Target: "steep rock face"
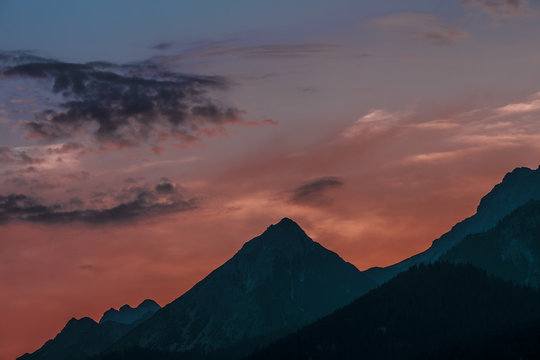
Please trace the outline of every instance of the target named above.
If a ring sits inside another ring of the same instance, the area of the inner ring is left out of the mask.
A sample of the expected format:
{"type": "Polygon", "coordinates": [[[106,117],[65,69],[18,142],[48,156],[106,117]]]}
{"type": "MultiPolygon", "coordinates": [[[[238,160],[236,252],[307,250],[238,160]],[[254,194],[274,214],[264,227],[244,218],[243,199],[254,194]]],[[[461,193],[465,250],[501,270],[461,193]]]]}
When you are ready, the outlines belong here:
{"type": "Polygon", "coordinates": [[[337,255],[311,240],[297,224],[285,218],[276,225],[272,225],[261,235],[246,243],[236,255],[197,284],[189,291],[156,313],[153,317],[130,332],[115,345],[115,349],[128,348],[138,346],[154,349],[180,352],[191,351],[208,352],[250,339],[257,338],[261,339],[270,334],[284,334],[317,319],[350,302],[372,286],[369,279],[351,264],[344,261],[337,255]]]}
{"type": "Polygon", "coordinates": [[[460,263],[470,263],[487,271],[492,274],[514,282],[521,285],[526,285],[538,288],[540,284],[540,201],[530,201],[507,216],[492,229],[487,232],[469,235],[439,258],[444,261],[460,263]]]}
{"type": "Polygon", "coordinates": [[[19,360],[72,360],[85,359],[98,354],[109,347],[116,341],[137,325],[147,319],[161,307],[152,300],[145,300],[136,308],[132,308],[128,305],[124,305],[119,310],[111,309],[105,312],[99,323],[87,317],[79,319],[72,318],[55,338],[46,342],[41,348],[31,354],[26,354],[20,357],[19,360]]]}
{"type": "Polygon", "coordinates": [[[449,231],[433,242],[432,246],[425,251],[388,267],[382,268],[374,268],[367,270],[366,274],[372,278],[375,283],[380,284],[390,279],[400,272],[404,271],[413,265],[435,261],[469,234],[484,232],[492,228],[503,218],[519,207],[531,200],[540,200],[540,168],[533,170],[523,167],[515,169],[511,172],[506,174],[501,183],[495,186],[487,195],[482,198],[475,214],[457,224],[449,231]]]}

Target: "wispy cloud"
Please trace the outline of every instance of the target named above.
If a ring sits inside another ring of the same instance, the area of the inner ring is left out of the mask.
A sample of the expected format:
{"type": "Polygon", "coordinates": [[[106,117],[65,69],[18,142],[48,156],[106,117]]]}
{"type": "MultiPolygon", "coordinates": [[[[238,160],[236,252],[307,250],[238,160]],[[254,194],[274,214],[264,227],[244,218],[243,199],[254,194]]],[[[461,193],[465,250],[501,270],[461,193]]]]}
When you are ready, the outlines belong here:
{"type": "MultiPolygon", "coordinates": [[[[153,59],[162,63],[176,62],[189,59],[231,56],[254,59],[255,58],[267,59],[270,58],[276,59],[285,58],[296,58],[321,54],[327,54],[336,53],[343,50],[344,46],[336,44],[318,43],[275,43],[256,45],[239,45],[229,41],[220,41],[222,42],[203,43],[190,49],[184,50],[179,55],[165,56],[158,56],[153,59]]],[[[171,48],[172,46],[167,47],[167,49],[171,48]]]]}
{"type": "Polygon", "coordinates": [[[414,38],[416,38],[433,45],[449,45],[453,43],[459,38],[464,37],[467,33],[450,25],[441,18],[431,14],[407,12],[409,13],[400,13],[391,15],[376,19],[374,22],[375,25],[386,29],[403,32],[414,38]]]}
{"type": "Polygon", "coordinates": [[[533,112],[540,111],[540,92],[532,95],[527,101],[518,103],[511,103],[496,109],[496,112],[501,115],[505,115],[524,114],[533,112]]]}
{"type": "Polygon", "coordinates": [[[472,9],[478,9],[486,13],[491,17],[496,19],[518,17],[529,17],[535,15],[536,11],[531,8],[529,1],[525,0],[462,0],[461,3],[465,8],[472,9]]]}
{"type": "Polygon", "coordinates": [[[367,136],[382,133],[398,124],[402,120],[410,115],[411,111],[391,112],[382,109],[374,109],[358,119],[350,126],[343,131],[343,136],[348,139],[352,139],[361,136],[367,136]]]}

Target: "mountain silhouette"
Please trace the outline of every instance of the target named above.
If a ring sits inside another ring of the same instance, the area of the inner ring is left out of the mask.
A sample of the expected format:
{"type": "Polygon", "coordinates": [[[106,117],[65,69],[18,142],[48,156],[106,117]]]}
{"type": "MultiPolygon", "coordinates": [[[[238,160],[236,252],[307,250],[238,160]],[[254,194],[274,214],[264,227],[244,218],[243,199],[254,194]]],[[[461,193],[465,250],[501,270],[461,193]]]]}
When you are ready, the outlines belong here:
{"type": "Polygon", "coordinates": [[[123,324],[132,324],[138,321],[142,320],[146,320],[148,318],[161,308],[154,300],[146,299],[140,304],[135,308],[133,308],[127,304],[122,306],[119,310],[112,308],[104,313],[102,317],[99,322],[101,324],[108,321],[111,321],[123,324]]]}
{"type": "Polygon", "coordinates": [[[486,272],[470,265],[442,263],[415,266],[376,289],[359,298],[349,305],[254,354],[248,360],[293,359],[438,359],[442,358],[455,359],[471,358],[480,359],[538,359],[540,354],[538,339],[540,332],[540,293],[532,288],[520,287],[498,278],[488,276],[486,272]]]}
{"type": "MultiPolygon", "coordinates": [[[[487,295],[495,296],[495,305],[515,305],[521,295],[525,300],[535,296],[528,290],[521,290],[500,280],[496,280],[469,266],[442,264],[423,266],[441,260],[454,263],[470,263],[492,274],[520,285],[538,286],[540,282],[540,184],[540,169],[518,168],[509,173],[481,201],[474,215],[460,222],[434,242],[426,251],[386,268],[374,268],[362,272],[313,240],[291,219],[285,218],[245,244],[234,256],[181,296],[160,310],[155,302],[147,300],[134,309],[126,305],[117,310],[109,309],[97,323],[88,318],[70,320],[62,332],[33,354],[24,354],[22,360],[102,359],[208,359],[239,358],[266,344],[287,335],[356,300],[353,304],[362,303],[373,314],[360,317],[372,325],[379,322],[381,327],[375,332],[360,324],[346,325],[352,330],[365,335],[365,341],[339,331],[340,323],[321,319],[329,328],[324,330],[321,325],[315,325],[320,333],[331,331],[358,344],[339,346],[365,346],[376,355],[388,358],[392,352],[422,356],[431,352],[441,358],[441,348],[461,339],[472,347],[480,341],[492,350],[492,336],[519,334],[523,339],[528,332],[520,325],[509,332],[496,332],[505,324],[523,324],[522,313],[496,308],[513,314],[512,319],[490,313],[496,323],[481,317],[462,318],[454,306],[464,310],[464,314],[475,311],[478,298],[488,301],[487,295]],[[391,315],[399,322],[400,316],[406,316],[410,329],[428,337],[432,343],[425,345],[418,343],[419,338],[408,336],[404,319],[390,338],[380,337],[379,330],[386,335],[391,315]],[[456,333],[444,341],[438,333],[425,333],[423,326],[435,326],[433,320],[448,327],[456,333]],[[459,326],[445,317],[450,315],[459,320],[466,329],[462,338],[454,328],[459,326]],[[371,348],[376,344],[389,349],[389,353],[379,353],[371,348]],[[500,287],[514,298],[505,298],[495,287],[500,287]],[[420,352],[416,352],[407,346],[418,346],[420,352]],[[471,280],[478,289],[470,289],[471,280]],[[477,337],[467,329],[476,329],[477,337]],[[440,306],[437,314],[433,304],[440,306]],[[419,279],[426,281],[423,288],[419,279]],[[453,298],[457,304],[448,303],[453,298]]],[[[319,358],[307,344],[298,343],[300,359],[307,354],[319,358]]],[[[540,328],[531,316],[530,329],[540,328]]],[[[326,348],[321,354],[333,358],[326,348]]],[[[352,354],[345,350],[344,358],[352,354]]],[[[365,311],[357,309],[350,313],[365,311]]]]}
{"type": "Polygon", "coordinates": [[[540,284],[540,201],[530,201],[502,219],[494,228],[486,232],[469,235],[446,253],[439,259],[449,262],[469,263],[486,270],[490,273],[522,285],[526,285],[538,288],[540,284]]]}
{"type": "Polygon", "coordinates": [[[474,215],[458,223],[449,231],[434,241],[429,249],[393,265],[382,268],[377,267],[369,269],[365,273],[372,278],[375,283],[380,284],[388,280],[403,271],[416,264],[434,262],[470,234],[481,233],[491,229],[504,217],[531,200],[540,200],[540,168],[533,170],[522,166],[505,175],[501,183],[497,184],[489,193],[482,198],[474,215]]]}
{"type": "Polygon", "coordinates": [[[277,225],[272,225],[261,235],[248,242],[227,262],[215,270],[186,293],[159,311],[151,318],[131,331],[118,341],[112,349],[118,351],[138,347],[147,349],[208,354],[250,340],[257,344],[264,343],[293,331],[349,303],[372,286],[369,279],[351,264],[343,260],[336,254],[310,239],[294,221],[284,217],[277,225]]]}
{"type": "Polygon", "coordinates": [[[105,312],[99,323],[87,317],[79,319],[72,318],[55,338],[46,342],[41,348],[31,354],[26,354],[18,358],[18,360],[74,360],[85,359],[98,354],[109,347],[117,340],[135,326],[152,316],[160,307],[157,303],[152,300],[145,300],[137,308],[132,308],[128,305],[122,306],[119,310],[111,309],[105,312]]]}

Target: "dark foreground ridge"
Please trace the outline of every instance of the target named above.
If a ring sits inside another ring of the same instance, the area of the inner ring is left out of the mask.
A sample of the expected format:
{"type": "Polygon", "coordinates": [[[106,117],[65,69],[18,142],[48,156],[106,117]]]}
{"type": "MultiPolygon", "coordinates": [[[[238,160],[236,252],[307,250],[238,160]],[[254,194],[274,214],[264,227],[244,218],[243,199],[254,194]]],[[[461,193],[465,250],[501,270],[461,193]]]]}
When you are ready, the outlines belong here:
{"type": "Polygon", "coordinates": [[[457,263],[469,263],[486,270],[491,274],[511,281],[517,284],[539,288],[540,282],[540,201],[532,200],[505,217],[492,229],[486,232],[470,235],[442,256],[441,260],[457,263]]]}
{"type": "Polygon", "coordinates": [[[468,265],[454,265],[446,263],[436,263],[412,268],[380,287],[372,291],[340,310],[275,343],[267,348],[249,357],[250,360],[285,359],[460,359],[468,358],[475,359],[537,359],[540,355],[540,306],[540,294],[534,289],[515,286],[498,278],[490,277],[483,271],[468,265]]]}

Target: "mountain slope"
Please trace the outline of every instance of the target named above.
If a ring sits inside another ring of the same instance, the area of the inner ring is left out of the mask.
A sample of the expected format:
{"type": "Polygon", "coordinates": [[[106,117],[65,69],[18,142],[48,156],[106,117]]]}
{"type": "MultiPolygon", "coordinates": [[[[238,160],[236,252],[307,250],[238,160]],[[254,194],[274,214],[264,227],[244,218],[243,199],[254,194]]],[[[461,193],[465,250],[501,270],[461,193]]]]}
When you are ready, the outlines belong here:
{"type": "Polygon", "coordinates": [[[523,331],[533,323],[535,329],[540,329],[540,293],[532,288],[519,287],[500,279],[487,276],[485,272],[469,265],[454,265],[446,263],[436,263],[412,268],[332,314],[277,342],[249,358],[253,360],[280,359],[286,358],[295,359],[438,359],[438,355],[475,349],[475,344],[482,344],[476,350],[481,352],[477,358],[492,358],[484,355],[493,353],[494,349],[510,358],[534,358],[531,353],[540,354],[540,336],[533,342],[525,337],[523,331]],[[507,348],[504,344],[492,342],[500,337],[510,339],[510,334],[521,334],[507,348]],[[520,347],[520,340],[527,346],[520,347]]]}
{"type": "Polygon", "coordinates": [[[150,319],[131,331],[114,346],[114,350],[134,348],[138,346],[149,349],[179,352],[197,352],[206,353],[254,338],[257,343],[263,343],[276,336],[288,333],[348,303],[373,286],[368,278],[351,264],[344,261],[337,255],[311,240],[295,222],[286,218],[276,225],[272,225],[261,235],[246,243],[236,255],[197,284],[193,288],[158,312],[150,319]]]}
{"type": "Polygon", "coordinates": [[[105,312],[99,323],[87,317],[79,319],[72,318],[55,338],[46,342],[41,348],[31,354],[26,354],[20,357],[19,360],[71,360],[86,359],[91,356],[96,355],[110,346],[121,337],[134,327],[148,318],[160,308],[159,305],[152,300],[145,300],[136,308],[132,308],[128,305],[124,305],[119,310],[111,309],[105,312]]]}
{"type": "Polygon", "coordinates": [[[467,235],[484,232],[492,228],[503,218],[519,207],[531,200],[540,200],[540,167],[535,170],[523,167],[515,169],[511,172],[506,174],[501,183],[497,185],[485,196],[481,200],[474,215],[458,223],[449,231],[433,242],[430,248],[423,252],[388,267],[368,269],[365,273],[373,279],[376,283],[381,284],[403,271],[416,264],[431,262],[435,261],[450,249],[464,239],[467,235]]]}
{"type": "Polygon", "coordinates": [[[441,256],[441,260],[450,262],[469,263],[486,270],[495,275],[519,284],[531,286],[538,288],[540,284],[540,201],[530,201],[507,216],[492,229],[483,233],[469,235],[445,254],[441,256]]]}

